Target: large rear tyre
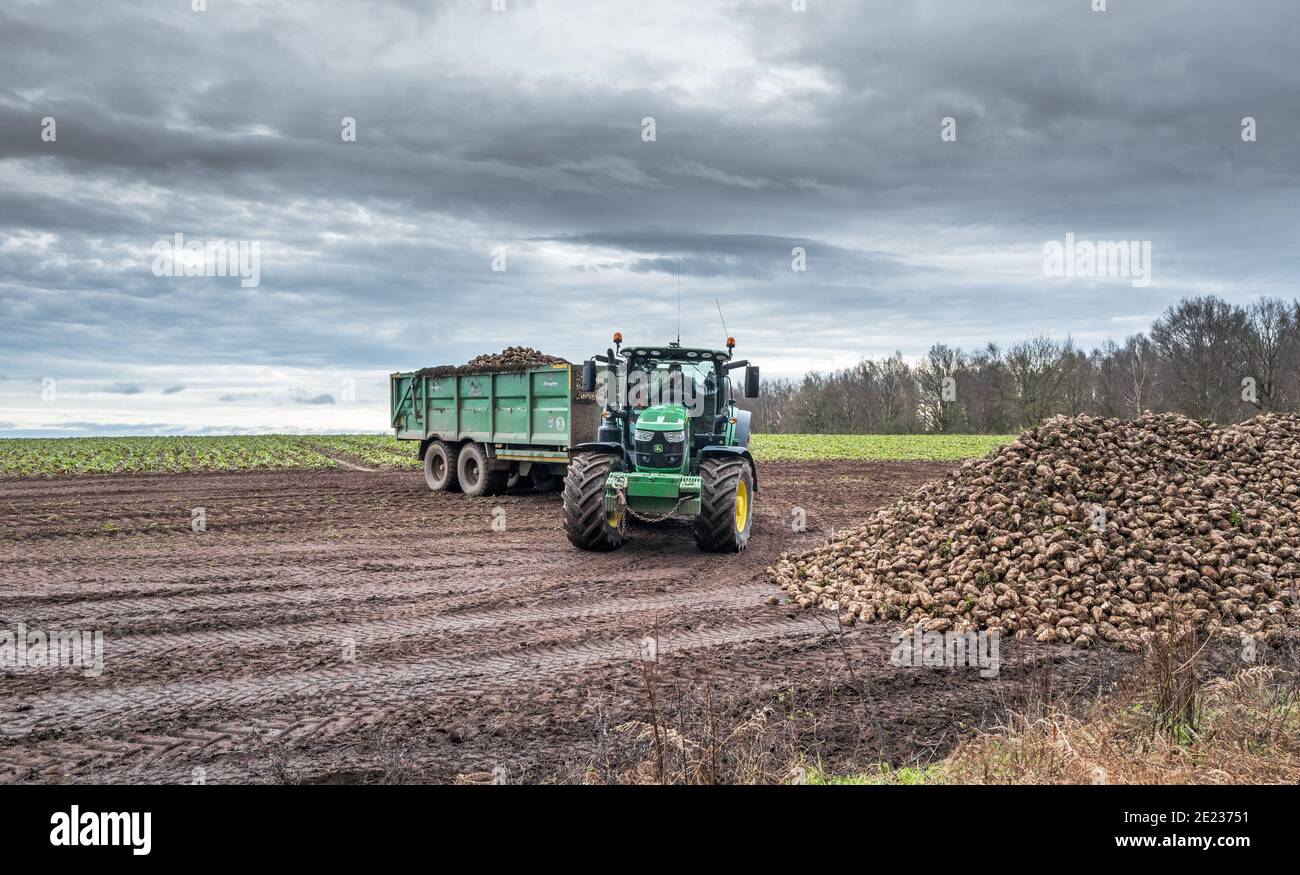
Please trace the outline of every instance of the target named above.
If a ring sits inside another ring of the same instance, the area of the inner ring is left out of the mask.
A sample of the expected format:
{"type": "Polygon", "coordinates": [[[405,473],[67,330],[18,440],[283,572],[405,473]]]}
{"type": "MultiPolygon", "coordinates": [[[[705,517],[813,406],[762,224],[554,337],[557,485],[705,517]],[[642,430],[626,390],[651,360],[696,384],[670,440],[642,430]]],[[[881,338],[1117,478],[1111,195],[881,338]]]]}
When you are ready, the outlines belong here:
{"type": "Polygon", "coordinates": [[[497,495],[505,491],[510,473],[506,470],[492,470],[486,451],[478,443],[469,442],[461,448],[457,461],[457,474],[462,491],[467,495],[478,497],[497,495]]]}
{"type": "Polygon", "coordinates": [[[563,488],[564,527],[567,537],[574,546],[584,550],[607,551],[618,548],[623,542],[624,512],[607,513],[605,509],[605,484],[610,471],[623,470],[622,460],[611,454],[578,453],[570,461],[563,488]]]}
{"type": "Polygon", "coordinates": [[[426,449],[424,460],[424,473],[427,484],[432,491],[459,491],[456,455],[453,447],[440,440],[431,442],[426,449]]]}
{"type": "Polygon", "coordinates": [[[754,503],[754,488],[753,475],[747,460],[740,458],[705,458],[700,465],[701,487],[701,511],[694,521],[694,535],[700,549],[712,552],[740,552],[748,543],[752,531],[754,503]]]}

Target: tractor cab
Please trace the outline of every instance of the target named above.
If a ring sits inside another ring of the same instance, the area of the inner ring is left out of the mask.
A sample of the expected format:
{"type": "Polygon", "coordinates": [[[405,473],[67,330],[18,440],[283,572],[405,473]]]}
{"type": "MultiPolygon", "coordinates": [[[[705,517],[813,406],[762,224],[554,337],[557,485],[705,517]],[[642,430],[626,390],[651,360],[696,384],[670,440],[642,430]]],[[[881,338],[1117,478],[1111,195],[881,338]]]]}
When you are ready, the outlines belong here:
{"type": "Polygon", "coordinates": [[[734,339],[729,338],[726,350],[686,348],[675,342],[660,346],[622,346],[621,334],[614,334],[615,346],[584,364],[583,389],[596,391],[598,365],[604,365],[602,422],[595,442],[573,447],[565,494],[566,531],[574,544],[585,549],[611,549],[621,544],[628,518],[693,517],[697,541],[704,550],[740,550],[748,540],[757,470],[748,448],[750,413],[737,407],[731,372],[744,368],[743,394],[755,398],[759,388],[759,368],[733,358],[734,339]],[[719,524],[719,502],[730,508],[727,527],[719,524]],[[597,479],[600,483],[600,508],[595,507],[597,479]],[[594,526],[595,514],[600,516],[604,526],[594,526]]]}
{"type": "Polygon", "coordinates": [[[712,351],[685,349],[674,343],[663,349],[650,348],[629,350],[623,353],[625,364],[623,383],[628,403],[630,441],[627,446],[632,467],[638,470],[692,474],[692,462],[699,462],[692,449],[714,432],[719,410],[719,362],[712,351]]]}

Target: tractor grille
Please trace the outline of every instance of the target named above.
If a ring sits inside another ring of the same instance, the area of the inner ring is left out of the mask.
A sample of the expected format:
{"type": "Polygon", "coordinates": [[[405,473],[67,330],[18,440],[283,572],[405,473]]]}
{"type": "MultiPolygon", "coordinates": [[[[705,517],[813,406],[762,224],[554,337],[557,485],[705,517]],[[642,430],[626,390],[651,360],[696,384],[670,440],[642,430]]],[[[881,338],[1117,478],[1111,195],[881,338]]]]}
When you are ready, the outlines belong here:
{"type": "Polygon", "coordinates": [[[636,455],[635,463],[639,466],[651,468],[679,468],[682,462],[682,455],[684,444],[671,444],[660,438],[656,440],[644,441],[637,441],[635,445],[636,455]],[[655,446],[662,447],[660,451],[655,450],[655,446]]]}

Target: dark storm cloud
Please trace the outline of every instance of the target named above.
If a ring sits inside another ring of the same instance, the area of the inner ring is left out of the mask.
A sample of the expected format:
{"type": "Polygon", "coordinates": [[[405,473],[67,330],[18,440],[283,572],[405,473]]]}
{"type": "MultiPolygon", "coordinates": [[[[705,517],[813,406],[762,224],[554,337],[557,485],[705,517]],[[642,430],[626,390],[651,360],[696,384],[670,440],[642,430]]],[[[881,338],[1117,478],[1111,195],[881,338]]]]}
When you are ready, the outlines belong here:
{"type": "Polygon", "coordinates": [[[592,260],[581,266],[595,270],[622,270],[637,273],[657,273],[672,277],[733,277],[757,280],[777,281],[789,277],[796,249],[802,249],[805,260],[810,258],[819,266],[838,275],[850,273],[871,273],[879,276],[912,273],[898,259],[888,254],[842,248],[808,239],[749,235],[695,234],[641,231],[626,233],[599,232],[541,239],[585,250],[613,249],[634,257],[610,261],[592,260]]]}
{"type": "Polygon", "coordinates": [[[656,338],[675,324],[677,275],[681,275],[685,334],[716,340],[716,296],[751,357],[784,374],[896,350],[918,356],[934,341],[973,346],[1045,330],[1090,342],[1139,330],[1173,299],[1208,290],[1232,298],[1295,293],[1300,121],[1292,40],[1300,28],[1300,3],[1115,2],[1098,14],[1083,0],[904,3],[727,4],[510,4],[503,14],[482,3],[212,4],[201,14],[182,3],[7,3],[0,11],[0,365],[13,372],[166,390],[122,394],[122,409],[172,421],[172,405],[197,403],[193,381],[215,369],[263,367],[280,389],[226,384],[204,397],[342,408],[332,382],[293,394],[302,372],[332,368],[381,375],[522,342],[576,359],[605,343],[611,327],[656,338]],[[1043,278],[1041,246],[1072,231],[1083,238],[1153,240],[1153,286],[1043,278]],[[180,232],[190,239],[259,242],[260,284],[245,288],[238,277],[156,277],[150,248],[180,232]],[[1241,118],[1258,119],[1259,142],[1241,142],[1241,118]],[[357,142],[340,140],[342,117],[357,119],[357,142]],[[957,142],[939,139],[944,116],[957,120],[957,142]],[[643,143],[641,119],[655,118],[656,141],[643,143]],[[795,246],[806,252],[807,271],[790,270],[795,246]],[[44,117],[56,119],[56,141],[41,139],[44,117]]]}

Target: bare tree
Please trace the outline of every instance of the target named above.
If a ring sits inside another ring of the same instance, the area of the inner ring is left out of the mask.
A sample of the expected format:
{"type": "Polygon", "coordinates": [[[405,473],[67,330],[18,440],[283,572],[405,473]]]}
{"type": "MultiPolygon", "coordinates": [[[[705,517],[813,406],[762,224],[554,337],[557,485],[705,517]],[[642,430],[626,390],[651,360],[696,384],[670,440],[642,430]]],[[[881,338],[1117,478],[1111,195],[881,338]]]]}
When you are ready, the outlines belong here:
{"type": "Polygon", "coordinates": [[[874,406],[881,412],[880,429],[883,433],[910,433],[918,430],[915,378],[911,369],[899,351],[892,356],[874,363],[873,373],[878,387],[874,406]]]}
{"type": "Polygon", "coordinates": [[[1262,412],[1273,412],[1289,404],[1290,387],[1288,378],[1295,364],[1297,340],[1295,306],[1274,298],[1261,298],[1248,308],[1240,342],[1243,348],[1246,374],[1254,383],[1252,392],[1243,392],[1242,398],[1262,412]]]}
{"type": "Polygon", "coordinates": [[[982,350],[967,357],[960,367],[958,377],[961,388],[958,397],[965,428],[980,433],[1002,433],[1014,428],[1006,399],[1008,395],[1007,385],[1009,380],[999,347],[991,342],[982,350]]]}
{"type": "Polygon", "coordinates": [[[1123,397],[1126,408],[1122,413],[1134,419],[1151,406],[1159,370],[1159,360],[1157,352],[1151,341],[1145,335],[1139,334],[1127,338],[1120,359],[1124,383],[1124,392],[1123,397]]]}
{"type": "Polygon", "coordinates": [[[1247,318],[1244,310],[1212,296],[1184,300],[1168,309],[1152,327],[1151,338],[1162,359],[1162,376],[1172,407],[1190,417],[1204,420],[1221,421],[1237,403],[1241,374],[1244,368],[1240,339],[1244,335],[1247,318]]]}
{"type": "Polygon", "coordinates": [[[1019,415],[1020,425],[1028,427],[1037,424],[1058,409],[1061,399],[1063,386],[1067,377],[1066,361],[1073,356],[1073,345],[1068,339],[1064,346],[1043,333],[1010,347],[1005,358],[1006,367],[1011,378],[1013,394],[1011,400],[1019,415]]]}
{"type": "Polygon", "coordinates": [[[799,424],[799,431],[811,433],[834,433],[832,426],[834,422],[833,403],[826,392],[827,380],[820,372],[811,372],[805,376],[796,398],[795,409],[799,424]]]}
{"type": "Polygon", "coordinates": [[[935,433],[942,433],[952,431],[960,410],[955,396],[957,384],[956,380],[962,359],[961,350],[954,350],[941,343],[930,347],[926,360],[915,369],[918,394],[918,405],[919,415],[926,430],[935,433]]]}
{"type": "Polygon", "coordinates": [[[1094,410],[1096,392],[1095,385],[1095,374],[1092,362],[1087,353],[1074,349],[1067,340],[1067,350],[1062,359],[1062,366],[1064,370],[1062,385],[1062,409],[1069,415],[1074,416],[1094,410]]]}

